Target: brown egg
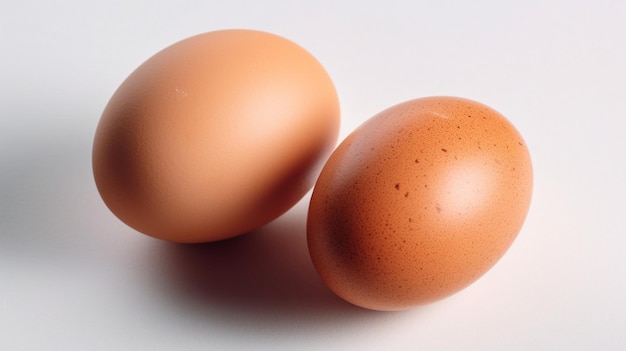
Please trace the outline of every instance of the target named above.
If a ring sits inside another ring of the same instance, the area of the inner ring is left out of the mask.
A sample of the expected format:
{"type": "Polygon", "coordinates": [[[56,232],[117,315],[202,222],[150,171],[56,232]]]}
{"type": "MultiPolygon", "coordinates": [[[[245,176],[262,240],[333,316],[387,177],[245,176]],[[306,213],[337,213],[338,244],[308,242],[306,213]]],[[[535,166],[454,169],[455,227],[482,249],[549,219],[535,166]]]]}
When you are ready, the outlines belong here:
{"type": "Polygon", "coordinates": [[[307,231],[310,254],[320,276],[337,295],[356,305],[375,310],[398,310],[444,298],[471,284],[488,270],[505,252],[519,232],[528,210],[532,191],[532,168],[528,150],[522,138],[511,123],[493,109],[473,101],[452,97],[431,97],[409,101],[390,108],[373,117],[353,132],[334,152],[325,166],[315,186],[309,208],[307,231]]]}
{"type": "Polygon", "coordinates": [[[339,126],[339,102],[333,83],[325,70],[311,54],[292,42],[272,34],[248,30],[224,30],[198,35],[181,41],[159,52],[140,66],[124,81],[106,106],[96,131],[93,147],[93,171],[98,190],[109,209],[126,224],[145,234],[175,242],[206,242],[229,238],[249,231],[274,219],[291,207],[311,188],[323,163],[335,145],[339,126]]]}

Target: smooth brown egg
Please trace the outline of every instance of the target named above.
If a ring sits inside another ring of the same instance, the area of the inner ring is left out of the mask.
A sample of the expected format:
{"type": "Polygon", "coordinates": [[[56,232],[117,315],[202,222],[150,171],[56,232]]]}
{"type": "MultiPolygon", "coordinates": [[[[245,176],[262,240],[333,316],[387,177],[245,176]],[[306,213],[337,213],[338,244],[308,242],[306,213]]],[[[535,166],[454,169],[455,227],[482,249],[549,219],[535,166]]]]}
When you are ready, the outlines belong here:
{"type": "Polygon", "coordinates": [[[198,35],[179,42],[157,53],[140,66],[122,83],[105,108],[96,131],[93,147],[93,171],[98,191],[109,209],[124,222],[138,231],[157,238],[177,242],[205,242],[225,239],[247,232],[276,218],[297,202],[312,186],[323,164],[335,145],[339,126],[339,103],[335,88],[327,72],[313,56],[291,41],[269,33],[249,30],[223,30],[198,35]]]}
{"type": "Polygon", "coordinates": [[[480,103],[456,97],[429,97],[406,102],[387,109],[367,121],[346,138],[334,152],[325,166],[315,186],[310,204],[307,228],[308,244],[312,260],[323,281],[339,296],[356,305],[373,310],[398,310],[444,298],[466,287],[486,272],[507,250],[521,229],[529,207],[532,190],[532,168],[527,146],[512,124],[496,111],[480,103]]]}

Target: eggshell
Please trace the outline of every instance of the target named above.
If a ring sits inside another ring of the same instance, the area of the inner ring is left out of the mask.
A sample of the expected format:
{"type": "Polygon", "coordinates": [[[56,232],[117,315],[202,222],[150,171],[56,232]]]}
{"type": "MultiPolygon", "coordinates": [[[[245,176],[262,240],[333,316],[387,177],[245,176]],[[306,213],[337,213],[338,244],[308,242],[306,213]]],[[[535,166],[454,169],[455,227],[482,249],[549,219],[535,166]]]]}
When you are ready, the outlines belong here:
{"type": "Polygon", "coordinates": [[[330,157],[315,186],[309,208],[307,231],[310,254],[319,275],[336,294],[353,304],[375,310],[397,310],[435,301],[455,293],[478,279],[503,255],[520,231],[529,207],[532,190],[532,166],[527,146],[512,124],[496,111],[477,102],[453,97],[431,97],[408,101],[385,110],[364,123],[343,141],[330,157]]]}
{"type": "Polygon", "coordinates": [[[276,218],[297,202],[312,186],[323,164],[335,145],[339,126],[339,102],[333,83],[321,64],[309,53],[291,41],[269,33],[249,30],[225,30],[201,34],[181,41],[157,53],[140,66],[122,83],[105,108],[96,131],[93,147],[93,171],[97,187],[108,208],[126,224],[145,234],[175,242],[204,242],[225,239],[247,232],[276,218]]]}

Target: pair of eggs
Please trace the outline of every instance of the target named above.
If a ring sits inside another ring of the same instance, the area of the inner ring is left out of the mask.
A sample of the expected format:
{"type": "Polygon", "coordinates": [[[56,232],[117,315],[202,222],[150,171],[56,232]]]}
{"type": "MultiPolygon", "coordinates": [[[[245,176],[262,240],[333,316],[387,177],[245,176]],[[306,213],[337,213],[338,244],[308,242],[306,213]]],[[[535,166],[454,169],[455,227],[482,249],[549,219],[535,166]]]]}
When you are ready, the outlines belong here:
{"type": "Polygon", "coordinates": [[[332,80],[317,60],[297,44],[270,33],[247,30],[225,30],[201,34],[178,42],[148,59],[122,83],[104,110],[95,134],[92,159],[95,182],[103,201],[118,218],[139,232],[167,241],[189,243],[218,241],[246,233],[279,217],[302,198],[315,184],[307,217],[307,240],[314,267],[331,290],[350,303],[373,310],[397,310],[438,300],[464,288],[485,273],[505,252],[520,230],[528,210],[532,189],[532,167],[527,147],[514,126],[495,110],[471,100],[451,97],[431,97],[407,101],[383,111],[362,124],[335,149],[340,121],[339,101],[332,80]]]}

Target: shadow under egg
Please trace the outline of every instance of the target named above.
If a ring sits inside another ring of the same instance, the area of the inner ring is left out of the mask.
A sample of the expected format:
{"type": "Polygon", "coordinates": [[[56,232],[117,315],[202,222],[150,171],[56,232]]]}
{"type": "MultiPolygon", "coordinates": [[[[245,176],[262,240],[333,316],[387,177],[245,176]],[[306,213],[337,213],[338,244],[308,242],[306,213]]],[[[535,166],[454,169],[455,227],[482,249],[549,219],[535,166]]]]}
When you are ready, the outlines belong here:
{"type": "Polygon", "coordinates": [[[284,327],[296,327],[308,324],[332,324],[347,319],[360,318],[378,313],[351,305],[333,294],[323,283],[316,273],[309,256],[306,240],[304,218],[293,214],[284,216],[267,225],[247,234],[227,240],[203,244],[184,244],[162,243],[162,253],[158,256],[165,266],[165,272],[161,272],[164,287],[170,294],[169,298],[182,305],[184,310],[214,318],[218,316],[235,316],[238,323],[250,322],[257,327],[259,323],[284,327]]]}

